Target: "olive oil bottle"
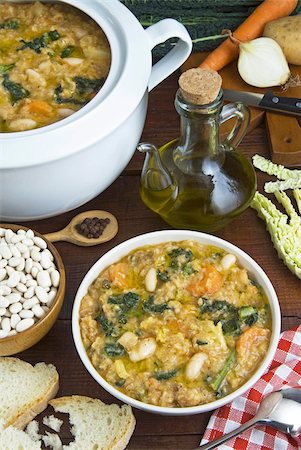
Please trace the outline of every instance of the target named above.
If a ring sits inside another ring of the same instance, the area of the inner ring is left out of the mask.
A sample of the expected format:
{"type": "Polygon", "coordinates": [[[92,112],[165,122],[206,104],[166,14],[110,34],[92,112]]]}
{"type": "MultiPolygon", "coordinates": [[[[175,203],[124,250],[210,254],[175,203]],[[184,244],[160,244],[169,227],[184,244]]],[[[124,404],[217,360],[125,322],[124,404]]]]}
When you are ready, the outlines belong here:
{"type": "Polygon", "coordinates": [[[140,190],[141,198],[150,209],[157,213],[169,224],[175,228],[183,228],[209,232],[217,230],[225,226],[248,207],[256,190],[256,176],[252,165],[246,157],[236,150],[246,131],[249,121],[249,112],[241,103],[229,104],[223,107],[222,100],[221,80],[217,73],[203,69],[191,69],[181,75],[179,82],[180,88],[176,95],[175,106],[181,120],[181,136],[158,149],[151,144],[139,144],[138,150],[145,152],[146,156],[141,176],[140,190]],[[237,117],[237,124],[224,142],[220,142],[219,133],[220,124],[233,117],[237,117]]]}

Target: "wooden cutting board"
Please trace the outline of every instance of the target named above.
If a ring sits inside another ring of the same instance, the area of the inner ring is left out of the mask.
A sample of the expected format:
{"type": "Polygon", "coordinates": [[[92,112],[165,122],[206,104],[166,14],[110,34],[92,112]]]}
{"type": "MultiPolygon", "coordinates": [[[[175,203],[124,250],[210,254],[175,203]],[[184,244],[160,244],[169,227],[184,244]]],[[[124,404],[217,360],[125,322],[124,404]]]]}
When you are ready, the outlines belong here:
{"type": "MultiPolygon", "coordinates": [[[[265,118],[267,133],[270,145],[271,157],[273,162],[287,166],[301,166],[301,122],[294,117],[275,113],[265,112],[257,108],[250,108],[251,114],[251,121],[248,131],[254,129],[265,118]]],[[[237,61],[234,61],[219,72],[223,79],[222,88],[263,93],[268,89],[262,89],[253,87],[244,82],[237,71],[237,61]]],[[[197,67],[206,56],[208,54],[204,52],[202,53],[195,53],[191,55],[182,67],[182,72],[193,67],[197,67]]],[[[272,92],[285,96],[301,98],[301,85],[287,90],[286,92],[281,91],[281,88],[275,88],[272,92]]],[[[233,121],[228,121],[222,128],[222,137],[226,136],[230,131],[233,126],[233,121]]],[[[291,71],[293,75],[299,75],[301,80],[301,66],[291,66],[291,71]]]]}

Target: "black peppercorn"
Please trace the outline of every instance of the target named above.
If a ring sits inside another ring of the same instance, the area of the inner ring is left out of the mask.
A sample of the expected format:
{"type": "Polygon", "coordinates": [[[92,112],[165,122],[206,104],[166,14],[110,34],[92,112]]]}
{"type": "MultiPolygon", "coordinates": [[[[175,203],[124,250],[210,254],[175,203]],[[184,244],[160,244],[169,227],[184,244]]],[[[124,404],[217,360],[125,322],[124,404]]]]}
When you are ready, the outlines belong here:
{"type": "Polygon", "coordinates": [[[96,217],[90,218],[87,217],[80,223],[76,225],[76,230],[82,235],[88,238],[89,239],[98,238],[102,235],[104,230],[109,223],[110,223],[110,219],[108,218],[103,219],[101,218],[96,217]]]}

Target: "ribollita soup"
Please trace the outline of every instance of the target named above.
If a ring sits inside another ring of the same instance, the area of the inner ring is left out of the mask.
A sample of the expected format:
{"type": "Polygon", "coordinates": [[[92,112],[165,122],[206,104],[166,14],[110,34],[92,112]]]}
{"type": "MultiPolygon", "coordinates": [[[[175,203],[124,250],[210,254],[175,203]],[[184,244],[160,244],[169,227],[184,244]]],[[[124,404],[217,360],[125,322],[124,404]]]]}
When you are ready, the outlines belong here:
{"type": "Polygon", "coordinates": [[[192,239],[179,242],[170,242],[138,248],[103,270],[89,288],[80,305],[79,320],[82,340],[88,356],[95,368],[106,381],[126,395],[146,403],[164,407],[189,407],[209,403],[236,390],[248,380],[259,367],[269,347],[271,332],[271,312],[266,294],[244,267],[240,266],[235,256],[218,247],[200,244],[192,239]]]}
{"type": "Polygon", "coordinates": [[[77,9],[67,5],[57,4],[44,4],[37,2],[19,4],[6,2],[0,4],[0,132],[4,133],[29,130],[41,127],[55,122],[69,116],[89,102],[101,88],[104,83],[109,71],[111,62],[111,53],[109,43],[102,29],[89,17],[77,9]]]}

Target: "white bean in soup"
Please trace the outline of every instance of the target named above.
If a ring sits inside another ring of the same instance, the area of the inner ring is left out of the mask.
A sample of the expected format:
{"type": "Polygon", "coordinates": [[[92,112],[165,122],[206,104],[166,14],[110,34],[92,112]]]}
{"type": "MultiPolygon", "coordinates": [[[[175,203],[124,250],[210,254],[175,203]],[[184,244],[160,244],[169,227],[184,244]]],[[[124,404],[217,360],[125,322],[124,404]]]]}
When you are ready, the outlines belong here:
{"type": "Polygon", "coordinates": [[[80,11],[68,5],[56,4],[44,4],[39,2],[23,3],[19,4],[5,2],[0,4],[0,132],[18,132],[38,128],[53,123],[71,115],[90,101],[103,85],[108,74],[111,62],[111,56],[110,47],[106,37],[100,27],[90,18],[80,11]]]}
{"type": "Polygon", "coordinates": [[[105,380],[125,394],[146,403],[166,407],[187,407],[209,403],[236,390],[249,379],[260,365],[269,347],[271,332],[271,311],[265,292],[232,255],[217,247],[201,244],[193,239],[179,242],[170,242],[138,248],[102,271],[89,288],[80,305],[79,320],[82,340],[88,356],[96,369],[105,380]]]}

